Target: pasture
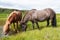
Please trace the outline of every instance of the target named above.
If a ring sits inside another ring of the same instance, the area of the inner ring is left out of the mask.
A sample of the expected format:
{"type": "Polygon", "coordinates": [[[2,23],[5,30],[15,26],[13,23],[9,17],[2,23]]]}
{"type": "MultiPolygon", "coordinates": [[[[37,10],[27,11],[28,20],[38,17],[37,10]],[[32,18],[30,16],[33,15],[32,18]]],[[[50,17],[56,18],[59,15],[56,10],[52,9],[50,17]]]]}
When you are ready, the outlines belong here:
{"type": "MultiPolygon", "coordinates": [[[[48,26],[48,27],[46,26],[46,21],[45,22],[39,22],[39,27],[40,27],[40,30],[36,27],[36,25],[35,25],[35,29],[33,30],[32,23],[30,22],[27,23],[27,25],[28,27],[27,27],[27,31],[26,32],[21,32],[16,34],[5,37],[0,38],[0,40],[60,40],[60,14],[56,14],[56,19],[57,19],[57,27],[52,27],[50,23],[50,26],[48,26]]],[[[6,13],[3,13],[2,14],[0,13],[0,25],[3,26],[7,17],[8,17],[9,14],[6,13]]],[[[1,32],[0,32],[1,35],[1,32]]],[[[19,27],[21,27],[19,26],[19,27]]],[[[1,30],[2,31],[2,30],[1,30]]]]}

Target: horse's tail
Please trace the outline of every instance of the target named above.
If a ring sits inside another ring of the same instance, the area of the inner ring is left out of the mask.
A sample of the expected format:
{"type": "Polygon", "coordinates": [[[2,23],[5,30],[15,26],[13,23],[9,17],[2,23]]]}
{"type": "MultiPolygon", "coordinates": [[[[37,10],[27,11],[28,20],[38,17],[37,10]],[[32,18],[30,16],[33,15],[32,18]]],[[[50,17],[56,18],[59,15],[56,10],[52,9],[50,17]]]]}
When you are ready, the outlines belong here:
{"type": "Polygon", "coordinates": [[[57,26],[56,18],[56,14],[54,14],[54,16],[52,20],[52,26],[57,26]]]}

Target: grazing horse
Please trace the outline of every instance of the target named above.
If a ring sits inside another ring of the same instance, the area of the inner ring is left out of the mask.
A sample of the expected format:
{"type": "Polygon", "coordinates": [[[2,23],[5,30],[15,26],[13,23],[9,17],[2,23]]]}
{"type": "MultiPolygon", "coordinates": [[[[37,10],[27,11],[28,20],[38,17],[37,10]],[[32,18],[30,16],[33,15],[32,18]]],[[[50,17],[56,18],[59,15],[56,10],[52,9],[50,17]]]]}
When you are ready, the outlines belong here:
{"type": "Polygon", "coordinates": [[[16,32],[18,27],[18,22],[20,22],[22,18],[22,14],[21,11],[16,11],[16,10],[12,12],[11,12],[7,19],[5,24],[3,28],[3,32],[5,35],[8,34],[8,33],[10,29],[9,25],[10,26],[13,22],[13,24],[16,32]],[[17,28],[15,28],[15,27],[15,22],[17,26],[17,28]]]}
{"type": "Polygon", "coordinates": [[[33,26],[33,30],[34,28],[34,23],[36,23],[38,28],[39,28],[38,22],[41,21],[39,22],[47,21],[47,27],[49,24],[49,20],[51,20],[51,24],[52,26],[56,26],[56,13],[54,12],[55,11],[50,8],[45,8],[47,9],[39,10],[31,10],[28,12],[26,14],[21,21],[21,26],[23,31],[25,31],[27,27],[26,23],[29,21],[31,21],[33,26]]]}

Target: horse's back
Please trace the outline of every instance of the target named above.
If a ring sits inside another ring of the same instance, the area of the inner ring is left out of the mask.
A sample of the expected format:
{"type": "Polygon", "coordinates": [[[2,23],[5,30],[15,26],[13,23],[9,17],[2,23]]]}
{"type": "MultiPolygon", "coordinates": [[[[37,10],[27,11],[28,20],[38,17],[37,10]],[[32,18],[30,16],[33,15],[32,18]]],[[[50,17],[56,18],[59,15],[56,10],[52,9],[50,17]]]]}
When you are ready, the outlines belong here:
{"type": "Polygon", "coordinates": [[[38,19],[38,20],[42,21],[49,18],[49,17],[52,18],[55,14],[54,10],[53,10],[50,8],[45,8],[47,9],[40,10],[36,10],[35,13],[32,14],[32,18],[38,19]]]}
{"type": "Polygon", "coordinates": [[[22,15],[23,14],[19,11],[15,11],[11,12],[7,19],[9,21],[13,22],[17,21],[21,21],[22,15]]]}
{"type": "Polygon", "coordinates": [[[54,10],[50,8],[45,8],[47,9],[43,9],[49,13],[55,14],[55,11],[54,10]]]}
{"type": "Polygon", "coordinates": [[[56,14],[55,13],[55,11],[54,10],[50,8],[47,8],[42,10],[38,10],[35,12],[41,16],[44,15],[48,15],[48,16],[56,14]]]}

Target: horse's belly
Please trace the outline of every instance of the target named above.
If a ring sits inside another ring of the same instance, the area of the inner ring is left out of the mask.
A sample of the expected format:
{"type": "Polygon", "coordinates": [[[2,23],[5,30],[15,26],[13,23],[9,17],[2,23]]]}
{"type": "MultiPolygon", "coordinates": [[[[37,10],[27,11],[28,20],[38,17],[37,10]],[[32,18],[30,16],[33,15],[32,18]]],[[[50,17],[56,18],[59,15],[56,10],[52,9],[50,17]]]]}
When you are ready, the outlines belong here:
{"type": "Polygon", "coordinates": [[[41,21],[45,21],[45,18],[40,18],[37,20],[41,21]]]}

